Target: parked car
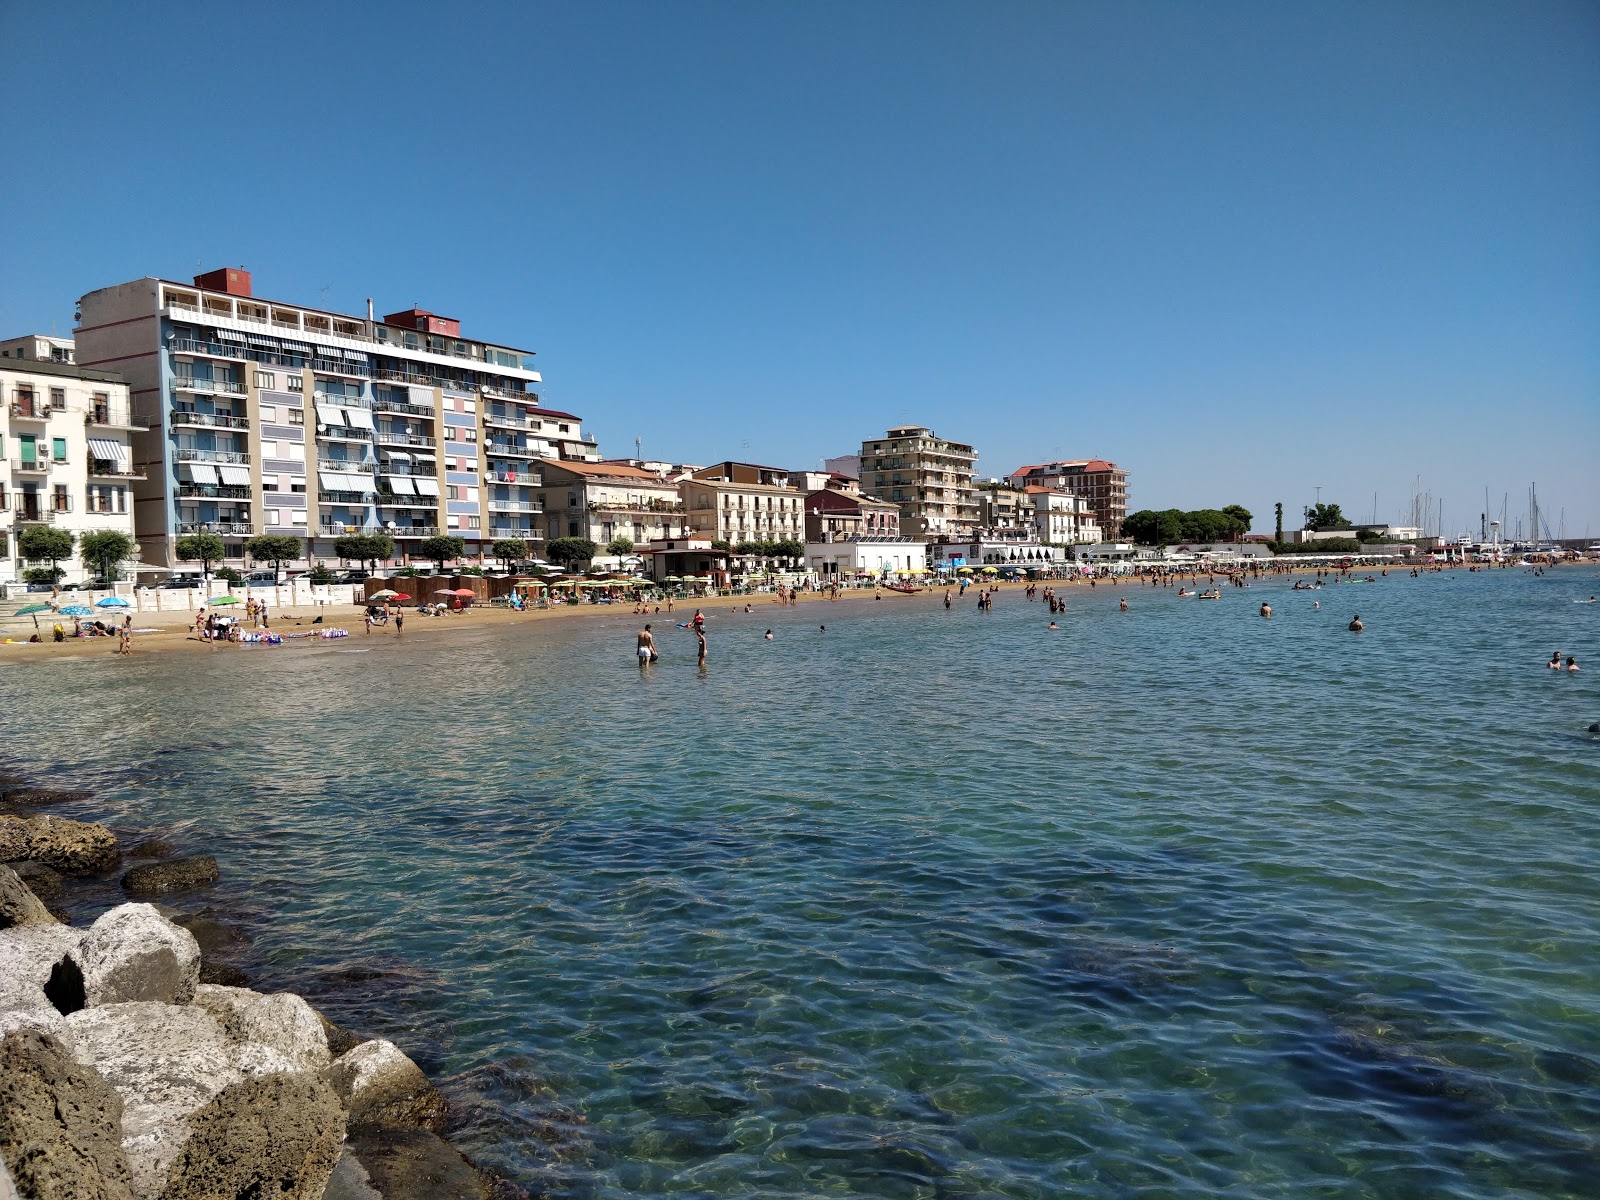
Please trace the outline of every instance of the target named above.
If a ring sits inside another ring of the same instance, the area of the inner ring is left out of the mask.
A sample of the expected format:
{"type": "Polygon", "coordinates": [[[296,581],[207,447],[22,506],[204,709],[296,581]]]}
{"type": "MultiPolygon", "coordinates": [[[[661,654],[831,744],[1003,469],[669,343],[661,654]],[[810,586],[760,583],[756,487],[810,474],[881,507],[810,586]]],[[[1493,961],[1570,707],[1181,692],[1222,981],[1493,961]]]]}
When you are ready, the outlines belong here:
{"type": "Polygon", "coordinates": [[[262,587],[275,586],[277,582],[276,572],[268,570],[266,571],[254,571],[245,577],[245,586],[251,586],[262,587]]]}
{"type": "Polygon", "coordinates": [[[176,573],[154,586],[159,590],[171,590],[201,587],[203,580],[199,574],[181,573],[176,573]]]}

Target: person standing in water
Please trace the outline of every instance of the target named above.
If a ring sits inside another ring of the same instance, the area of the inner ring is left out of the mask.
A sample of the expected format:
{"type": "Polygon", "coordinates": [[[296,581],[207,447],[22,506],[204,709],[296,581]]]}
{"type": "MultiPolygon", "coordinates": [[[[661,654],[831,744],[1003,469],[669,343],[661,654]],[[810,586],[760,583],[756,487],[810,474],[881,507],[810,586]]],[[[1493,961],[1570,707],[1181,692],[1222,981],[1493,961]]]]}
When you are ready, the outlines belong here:
{"type": "Polygon", "coordinates": [[[1272,615],[1272,609],[1269,603],[1263,602],[1260,606],[1259,614],[1263,618],[1270,619],[1272,615]]]}
{"type": "Polygon", "coordinates": [[[1357,613],[1348,625],[1348,629],[1353,632],[1359,632],[1364,630],[1364,625],[1357,613]]]}
{"type": "Polygon", "coordinates": [[[637,636],[637,654],[641,667],[658,660],[651,625],[647,623],[637,636]]]}

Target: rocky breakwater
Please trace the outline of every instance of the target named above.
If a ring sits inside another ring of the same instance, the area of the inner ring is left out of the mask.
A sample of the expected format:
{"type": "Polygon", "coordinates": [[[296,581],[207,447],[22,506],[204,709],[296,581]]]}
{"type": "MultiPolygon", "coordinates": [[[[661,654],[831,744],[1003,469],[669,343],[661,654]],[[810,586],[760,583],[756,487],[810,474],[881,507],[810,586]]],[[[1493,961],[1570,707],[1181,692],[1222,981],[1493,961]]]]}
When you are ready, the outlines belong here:
{"type": "MultiPolygon", "coordinates": [[[[82,930],[64,924],[50,898],[59,897],[63,877],[106,876],[122,861],[116,838],[101,826],[56,817],[0,815],[0,883],[0,1155],[19,1194],[28,1200],[421,1200],[494,1200],[522,1193],[474,1167],[443,1138],[446,1102],[415,1064],[391,1042],[360,1037],[329,1022],[299,996],[205,982],[197,937],[150,903],[120,903],[82,930]]],[[[130,895],[163,896],[216,881],[216,863],[204,856],[131,869],[121,882],[130,895]]]]}

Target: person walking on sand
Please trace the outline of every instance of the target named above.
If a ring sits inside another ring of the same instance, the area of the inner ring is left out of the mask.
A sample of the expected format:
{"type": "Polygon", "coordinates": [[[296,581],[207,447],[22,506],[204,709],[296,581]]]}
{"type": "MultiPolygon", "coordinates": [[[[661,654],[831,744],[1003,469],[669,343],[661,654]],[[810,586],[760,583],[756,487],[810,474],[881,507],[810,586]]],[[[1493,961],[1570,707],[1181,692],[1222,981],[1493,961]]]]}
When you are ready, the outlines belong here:
{"type": "Polygon", "coordinates": [[[658,660],[658,656],[655,646],[651,624],[647,622],[637,636],[637,655],[641,667],[658,660]]]}

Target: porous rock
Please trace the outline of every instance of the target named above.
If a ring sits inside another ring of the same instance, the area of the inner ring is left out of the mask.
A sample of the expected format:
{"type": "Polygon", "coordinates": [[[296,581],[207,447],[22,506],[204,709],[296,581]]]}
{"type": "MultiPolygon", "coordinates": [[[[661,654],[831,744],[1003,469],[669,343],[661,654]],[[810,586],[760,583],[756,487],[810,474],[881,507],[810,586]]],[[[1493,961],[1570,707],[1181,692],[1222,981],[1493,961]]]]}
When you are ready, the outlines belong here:
{"type": "Polygon", "coordinates": [[[46,923],[57,923],[42,901],[13,870],[5,866],[0,866],[0,929],[26,925],[46,923]]]}
{"type": "Polygon", "coordinates": [[[7,788],[0,796],[0,803],[9,808],[36,808],[85,800],[91,797],[92,793],[86,790],[73,790],[27,787],[7,788]]]}
{"type": "Polygon", "coordinates": [[[372,1187],[369,1174],[356,1156],[346,1146],[330,1177],[323,1200],[384,1200],[383,1196],[372,1187]]]}
{"type": "Polygon", "coordinates": [[[199,983],[239,987],[247,987],[251,981],[249,975],[241,969],[230,964],[214,962],[202,959],[199,975],[199,983]]]}
{"type": "Polygon", "coordinates": [[[214,1015],[231,1040],[267,1046],[280,1053],[302,1070],[317,1072],[330,1065],[331,1057],[326,1036],[317,1013],[302,997],[289,993],[264,994],[245,988],[201,984],[196,990],[193,1003],[214,1015]]]}
{"type": "Polygon", "coordinates": [[[102,914],[86,932],[77,957],[83,972],[88,1004],[95,1005],[150,1001],[182,1005],[192,999],[198,980],[200,953],[192,934],[162,917],[150,904],[127,903],[102,914]]]}
{"type": "Polygon", "coordinates": [[[102,826],[49,815],[41,815],[26,819],[29,841],[25,857],[45,864],[65,875],[76,876],[100,874],[113,869],[121,857],[115,836],[102,826]]]}
{"type": "Polygon", "coordinates": [[[226,1087],[188,1117],[188,1137],[171,1162],[160,1200],[211,1200],[215,1197],[272,1197],[276,1200],[320,1200],[340,1155],[345,1132],[345,1116],[329,1084],[316,1075],[279,1073],[246,1078],[226,1087]]]}
{"type": "Polygon", "coordinates": [[[229,947],[248,943],[250,938],[233,925],[201,914],[176,914],[168,910],[162,910],[164,915],[187,930],[195,937],[203,957],[229,947]]]}
{"type": "Polygon", "coordinates": [[[132,1200],[131,1173],[121,1146],[122,1103],[118,1094],[97,1072],[76,1062],[66,1046],[51,1036],[31,1029],[8,1034],[0,1044],[0,1151],[22,1193],[37,1200],[132,1200]]]}
{"type": "Polygon", "coordinates": [[[389,1124],[422,1128],[438,1133],[444,1129],[448,1108],[443,1097],[411,1059],[386,1039],[374,1039],[359,1044],[335,1060],[328,1069],[327,1076],[350,1115],[352,1123],[389,1124]]]}
{"type": "Polygon", "coordinates": [[[22,860],[8,864],[28,887],[42,900],[47,902],[60,899],[64,894],[64,886],[60,873],[43,864],[27,860],[22,860]]]}
{"type": "Polygon", "coordinates": [[[318,1011],[318,1017],[323,1027],[331,1055],[335,1058],[339,1058],[355,1047],[371,1039],[366,1036],[343,1027],[328,1019],[325,1014],[318,1011]]]}
{"type": "Polygon", "coordinates": [[[176,853],[176,847],[171,843],[161,838],[151,838],[138,843],[127,852],[127,856],[132,858],[161,859],[168,858],[176,853]]]}
{"type": "Polygon", "coordinates": [[[124,874],[121,881],[124,889],[129,895],[148,897],[192,890],[215,883],[219,880],[220,874],[215,858],[207,855],[176,858],[133,867],[124,874]]]}
{"type": "Polygon", "coordinates": [[[494,1193],[489,1178],[464,1158],[452,1145],[428,1130],[381,1124],[351,1125],[348,1146],[369,1175],[370,1185],[387,1200],[492,1200],[494,1193]]]}
{"type": "Polygon", "coordinates": [[[30,1029],[50,1034],[70,1044],[71,1036],[61,1013],[45,992],[58,965],[70,962],[82,936],[81,932],[56,924],[30,924],[0,931],[0,1038],[18,1030],[30,1029]]]}
{"type": "Polygon", "coordinates": [[[11,862],[26,859],[31,841],[31,834],[26,819],[13,815],[0,815],[0,860],[11,862]]]}

